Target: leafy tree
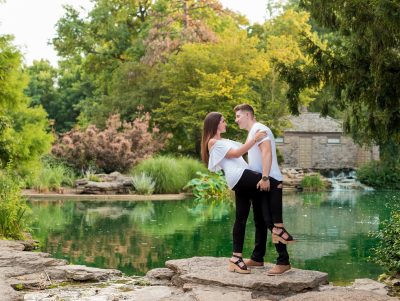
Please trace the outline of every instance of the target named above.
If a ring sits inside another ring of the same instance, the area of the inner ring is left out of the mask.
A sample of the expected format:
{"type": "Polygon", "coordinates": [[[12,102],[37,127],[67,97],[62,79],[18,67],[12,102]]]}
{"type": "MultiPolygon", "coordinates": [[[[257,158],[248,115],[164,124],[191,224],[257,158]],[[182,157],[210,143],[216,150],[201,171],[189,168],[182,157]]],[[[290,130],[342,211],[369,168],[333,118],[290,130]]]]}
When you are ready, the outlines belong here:
{"type": "Polygon", "coordinates": [[[48,152],[50,148],[53,138],[52,134],[47,131],[48,127],[48,122],[45,112],[42,107],[30,107],[30,99],[24,93],[28,80],[27,75],[23,72],[20,52],[12,45],[12,37],[8,36],[0,36],[0,167],[4,167],[8,164],[14,164],[16,169],[20,174],[25,175],[30,172],[33,172],[38,165],[40,156],[48,152]]]}
{"type": "MultiPolygon", "coordinates": [[[[76,107],[81,114],[80,122],[84,124],[100,118],[96,114],[102,97],[109,95],[109,85],[112,81],[113,71],[126,61],[137,60],[143,53],[142,46],[137,38],[143,30],[142,26],[146,20],[152,1],[146,0],[124,1],[116,0],[96,0],[93,8],[86,17],[81,17],[79,12],[70,6],[65,6],[66,14],[56,23],[57,35],[53,40],[53,44],[59,55],[65,59],[67,65],[73,66],[79,61],[79,70],[74,70],[75,76],[79,78],[75,84],[69,81],[73,78],[68,77],[68,86],[72,89],[82,85],[84,92],[80,95],[82,104],[76,107]]],[[[109,114],[105,117],[101,114],[103,126],[109,114]]]]}
{"type": "Polygon", "coordinates": [[[199,44],[186,44],[178,54],[171,57],[165,67],[163,83],[168,93],[157,112],[157,120],[162,128],[166,129],[174,135],[169,144],[171,150],[195,154],[199,152],[199,145],[202,123],[206,114],[211,111],[220,111],[228,119],[228,132],[234,136],[238,131],[234,124],[233,107],[240,103],[247,102],[259,107],[259,94],[251,88],[251,83],[262,79],[268,70],[269,66],[264,53],[257,50],[258,39],[248,38],[245,32],[238,30],[219,38],[219,43],[199,44]]]}
{"type": "Polygon", "coordinates": [[[55,85],[57,78],[57,69],[51,66],[49,61],[45,60],[38,61],[34,61],[32,65],[27,68],[27,72],[30,78],[28,86],[25,90],[26,95],[31,98],[31,105],[34,106],[42,105],[48,114],[50,119],[56,119],[58,114],[60,110],[59,105],[59,96],[55,85]]]}
{"type": "Polygon", "coordinates": [[[298,113],[299,95],[300,91],[307,87],[314,87],[322,85],[331,88],[334,92],[335,100],[345,112],[344,130],[352,135],[355,140],[362,144],[376,143],[380,146],[381,158],[384,163],[393,164],[398,164],[400,156],[400,91],[398,83],[400,79],[400,60],[399,56],[400,46],[400,7],[396,1],[381,0],[377,1],[368,0],[364,1],[354,0],[350,1],[302,0],[301,5],[310,12],[313,19],[319,24],[332,32],[330,38],[326,40],[327,48],[317,43],[311,36],[304,33],[304,40],[316,65],[308,67],[300,64],[289,66],[281,63],[281,70],[286,80],[290,85],[288,95],[293,113],[298,113]]]}

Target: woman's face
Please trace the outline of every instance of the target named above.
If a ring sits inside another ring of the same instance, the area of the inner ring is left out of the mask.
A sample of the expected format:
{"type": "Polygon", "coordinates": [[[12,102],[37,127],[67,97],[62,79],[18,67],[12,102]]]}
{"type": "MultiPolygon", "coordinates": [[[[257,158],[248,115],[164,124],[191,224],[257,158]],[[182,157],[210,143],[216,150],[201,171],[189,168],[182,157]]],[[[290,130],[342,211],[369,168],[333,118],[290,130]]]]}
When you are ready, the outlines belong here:
{"type": "Polygon", "coordinates": [[[218,131],[221,133],[225,133],[226,131],[226,122],[224,118],[225,117],[221,117],[218,127],[218,131]]]}

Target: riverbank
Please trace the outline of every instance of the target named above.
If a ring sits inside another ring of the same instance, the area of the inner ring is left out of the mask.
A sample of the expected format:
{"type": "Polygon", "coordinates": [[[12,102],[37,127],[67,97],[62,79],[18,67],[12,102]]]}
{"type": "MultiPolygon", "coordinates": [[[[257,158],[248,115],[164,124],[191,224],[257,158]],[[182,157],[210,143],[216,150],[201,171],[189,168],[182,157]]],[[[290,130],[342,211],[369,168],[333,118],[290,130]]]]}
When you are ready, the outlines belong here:
{"type": "Polygon", "coordinates": [[[40,193],[34,190],[26,189],[22,191],[22,195],[28,199],[33,201],[48,200],[75,200],[80,201],[84,200],[91,201],[101,201],[105,200],[110,201],[147,201],[170,200],[182,200],[190,197],[192,195],[186,193],[172,194],[158,194],[148,195],[126,194],[81,194],[78,190],[74,189],[70,189],[64,188],[61,193],[48,192],[46,193],[40,193]]]}
{"type": "Polygon", "coordinates": [[[161,268],[150,270],[145,277],[125,277],[120,271],[112,269],[101,269],[75,265],[70,265],[64,260],[51,258],[49,254],[38,252],[33,252],[33,242],[0,240],[0,295],[4,301],[24,300],[29,301],[84,300],[88,301],[111,300],[133,300],[150,301],[163,300],[173,301],[210,300],[229,301],[254,299],[259,300],[283,300],[287,301],[308,300],[399,300],[388,296],[384,284],[368,279],[356,280],[352,286],[346,287],[339,287],[328,284],[328,274],[321,272],[297,269],[293,269],[281,276],[266,276],[266,271],[273,266],[267,263],[263,269],[254,269],[250,275],[244,275],[228,272],[226,266],[228,258],[202,257],[166,261],[166,268],[161,268]]]}

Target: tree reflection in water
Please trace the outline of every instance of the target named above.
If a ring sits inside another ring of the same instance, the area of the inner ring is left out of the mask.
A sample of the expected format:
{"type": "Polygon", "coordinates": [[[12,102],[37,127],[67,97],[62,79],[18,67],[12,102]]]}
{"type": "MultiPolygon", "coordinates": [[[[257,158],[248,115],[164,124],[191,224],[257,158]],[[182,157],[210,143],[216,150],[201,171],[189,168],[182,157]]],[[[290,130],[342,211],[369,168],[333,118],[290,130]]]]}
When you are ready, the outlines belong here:
{"type": "MultiPolygon", "coordinates": [[[[33,220],[32,225],[34,237],[40,240],[43,251],[48,252],[59,258],[65,258],[73,263],[101,267],[117,268],[128,274],[142,275],[151,268],[164,267],[165,260],[197,256],[229,256],[231,252],[231,232],[234,219],[234,202],[204,201],[186,200],[180,201],[127,202],[84,202],[31,202],[33,220]]],[[[370,248],[376,245],[376,240],[368,237],[368,233],[377,229],[381,221],[389,216],[390,211],[383,203],[390,198],[389,193],[371,192],[365,194],[358,192],[347,192],[343,194],[297,194],[284,196],[284,220],[289,230],[298,238],[299,242],[289,247],[292,263],[296,268],[315,269],[328,272],[330,276],[330,281],[347,281],[365,277],[374,278],[381,272],[380,268],[367,260],[370,248]]],[[[253,246],[254,226],[250,215],[247,228],[244,254],[249,256],[253,246]]],[[[268,241],[268,254],[266,260],[271,262],[275,260],[276,254],[272,244],[268,241]]]]}

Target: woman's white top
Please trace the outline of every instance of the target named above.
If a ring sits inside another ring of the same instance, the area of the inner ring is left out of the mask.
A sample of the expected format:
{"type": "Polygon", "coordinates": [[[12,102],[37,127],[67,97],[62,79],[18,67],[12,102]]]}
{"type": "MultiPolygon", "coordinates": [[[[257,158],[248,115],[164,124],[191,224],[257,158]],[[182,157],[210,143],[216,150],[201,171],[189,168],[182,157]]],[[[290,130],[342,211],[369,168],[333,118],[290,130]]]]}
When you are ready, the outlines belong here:
{"type": "Polygon", "coordinates": [[[213,172],[216,172],[222,169],[224,172],[227,182],[229,188],[232,189],[236,185],[243,174],[244,170],[248,168],[248,164],[246,162],[242,157],[236,158],[224,158],[231,148],[238,148],[243,144],[227,139],[220,139],[214,144],[209,151],[209,156],[208,169],[213,172]]]}

